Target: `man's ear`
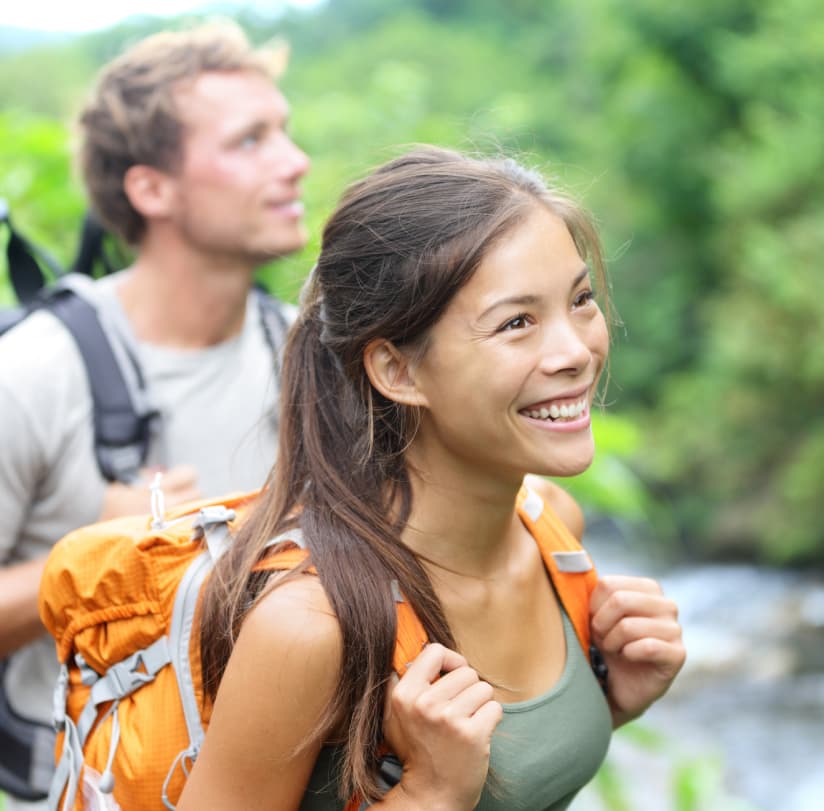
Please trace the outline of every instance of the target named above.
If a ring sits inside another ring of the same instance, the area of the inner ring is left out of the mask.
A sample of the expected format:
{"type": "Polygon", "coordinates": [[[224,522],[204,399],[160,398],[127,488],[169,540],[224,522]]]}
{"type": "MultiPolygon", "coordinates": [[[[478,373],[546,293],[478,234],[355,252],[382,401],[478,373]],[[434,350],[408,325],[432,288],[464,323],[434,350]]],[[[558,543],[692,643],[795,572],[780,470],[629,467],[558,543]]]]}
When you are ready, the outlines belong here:
{"type": "Polygon", "coordinates": [[[143,164],[138,164],[130,167],[124,175],[124,191],[134,209],[146,219],[155,219],[168,217],[171,213],[175,190],[174,179],[168,174],[159,169],[143,164]]]}
{"type": "Polygon", "coordinates": [[[364,350],[363,361],[366,372],[374,388],[389,400],[405,405],[414,406],[426,406],[427,402],[425,397],[416,386],[414,373],[406,354],[397,348],[392,342],[385,339],[375,339],[368,344],[364,350]]]}

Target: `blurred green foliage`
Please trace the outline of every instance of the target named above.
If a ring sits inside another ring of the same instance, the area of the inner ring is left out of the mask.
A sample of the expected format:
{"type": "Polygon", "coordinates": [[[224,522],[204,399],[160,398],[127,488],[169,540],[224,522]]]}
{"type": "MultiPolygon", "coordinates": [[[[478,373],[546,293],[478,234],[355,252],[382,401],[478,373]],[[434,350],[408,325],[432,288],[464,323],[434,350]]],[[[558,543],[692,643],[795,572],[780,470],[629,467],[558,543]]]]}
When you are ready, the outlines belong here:
{"type": "MultiPolygon", "coordinates": [[[[722,755],[715,753],[689,754],[679,748],[680,742],[647,726],[642,722],[636,721],[616,731],[615,736],[623,746],[623,751],[634,751],[643,759],[644,755],[663,757],[667,765],[663,767],[668,791],[657,795],[657,808],[665,811],[760,811],[748,801],[730,794],[724,786],[724,761],[722,755]]],[[[632,811],[641,796],[645,805],[652,793],[661,789],[646,784],[641,788],[638,783],[627,779],[627,775],[621,765],[621,760],[612,753],[599,770],[593,782],[593,788],[605,811],[632,811]]]]}
{"type": "MultiPolygon", "coordinates": [[[[816,0],[698,0],[690,4],[607,0],[336,0],[313,10],[274,16],[242,11],[236,16],[257,42],[279,35],[291,43],[293,58],[282,84],[293,106],[293,135],[314,159],[305,194],[312,240],[304,251],[263,271],[267,284],[292,299],[316,254],[323,222],[345,184],[412,142],[422,141],[473,149],[514,151],[577,194],[601,222],[623,328],[616,332],[608,410],[595,425],[601,454],[590,472],[569,485],[590,506],[648,521],[651,530],[694,555],[746,557],[780,563],[824,562],[824,532],[820,522],[824,456],[824,303],[821,290],[824,199],[824,7],[816,0]]],[[[82,212],[82,195],[69,170],[70,122],[98,66],[161,23],[144,17],[108,30],[0,55],[0,195],[9,198],[17,224],[68,262],[82,212]]],[[[163,24],[188,26],[190,17],[163,24]]]]}

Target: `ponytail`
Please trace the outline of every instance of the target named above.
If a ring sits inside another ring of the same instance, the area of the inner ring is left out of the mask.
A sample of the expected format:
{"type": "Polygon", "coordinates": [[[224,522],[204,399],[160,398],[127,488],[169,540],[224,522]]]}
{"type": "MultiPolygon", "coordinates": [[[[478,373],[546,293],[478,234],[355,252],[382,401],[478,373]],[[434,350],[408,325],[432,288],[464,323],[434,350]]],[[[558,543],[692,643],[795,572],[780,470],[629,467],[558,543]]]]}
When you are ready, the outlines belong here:
{"type": "Polygon", "coordinates": [[[250,572],[265,552],[267,540],[299,524],[311,557],[290,576],[277,578],[277,585],[314,566],[338,620],[343,642],[342,667],[335,695],[316,729],[316,738],[325,736],[343,712],[349,731],[343,746],[340,787],[343,799],[356,793],[373,800],[379,796],[377,773],[386,685],[391,671],[397,629],[394,582],[415,610],[431,640],[455,646],[429,578],[417,558],[399,539],[412,501],[402,454],[384,451],[387,419],[376,418],[374,411],[395,406],[351,379],[343,362],[327,344],[321,299],[305,302],[299,319],[290,332],[283,367],[279,456],[256,508],[241,529],[232,547],[219,561],[207,586],[200,632],[205,694],[213,700],[244,617],[265,591],[265,576],[237,577],[238,572],[250,572]]]}

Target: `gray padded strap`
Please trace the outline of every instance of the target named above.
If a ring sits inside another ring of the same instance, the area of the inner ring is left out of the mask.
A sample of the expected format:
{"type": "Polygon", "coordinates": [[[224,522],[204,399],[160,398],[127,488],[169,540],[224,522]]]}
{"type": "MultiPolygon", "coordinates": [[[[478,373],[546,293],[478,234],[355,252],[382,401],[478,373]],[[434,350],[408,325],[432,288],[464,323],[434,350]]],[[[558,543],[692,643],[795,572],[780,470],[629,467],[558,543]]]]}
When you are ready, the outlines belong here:
{"type": "Polygon", "coordinates": [[[194,616],[201,587],[206,577],[213,568],[214,560],[209,550],[204,550],[188,567],[178,587],[170,626],[169,643],[172,654],[172,663],[176,673],[180,697],[190,741],[190,747],[196,755],[202,743],[204,735],[194,684],[189,656],[190,645],[194,616]]]}
{"type": "Polygon", "coordinates": [[[51,782],[47,799],[47,805],[48,811],[58,811],[59,800],[65,789],[65,796],[63,806],[64,811],[73,807],[77,791],[83,760],[82,746],[79,740],[77,729],[72,720],[68,717],[65,722],[61,755],[51,782]]]}
{"type": "Polygon", "coordinates": [[[266,550],[285,542],[290,542],[299,547],[305,549],[306,545],[302,531],[299,527],[286,531],[269,540],[265,545],[266,550]]]}

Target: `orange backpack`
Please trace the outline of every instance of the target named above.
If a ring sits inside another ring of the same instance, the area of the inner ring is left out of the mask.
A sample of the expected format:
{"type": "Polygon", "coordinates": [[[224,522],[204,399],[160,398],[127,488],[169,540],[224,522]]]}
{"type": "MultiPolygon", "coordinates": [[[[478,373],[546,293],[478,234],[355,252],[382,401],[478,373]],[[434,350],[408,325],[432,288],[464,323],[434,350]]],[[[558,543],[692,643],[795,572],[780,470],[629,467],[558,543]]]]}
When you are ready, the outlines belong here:
{"type": "MultiPolygon", "coordinates": [[[[153,516],[126,517],[75,530],[55,545],[47,561],[40,589],[40,616],[55,640],[61,671],[55,691],[54,718],[58,731],[57,766],[47,803],[51,811],[127,810],[154,811],[174,808],[202,742],[211,712],[202,692],[199,640],[195,616],[202,585],[230,537],[231,530],[258,494],[250,493],[187,504],[167,513],[155,508],[153,516]]],[[[569,531],[534,492],[524,487],[518,497],[519,516],[538,542],[546,566],[586,655],[590,655],[588,598],[597,578],[589,557],[569,531]]],[[[398,595],[398,630],[393,664],[400,676],[426,643],[426,635],[410,606],[398,595]]],[[[307,556],[297,532],[285,535],[296,545],[261,561],[258,570],[287,570],[307,556]]],[[[356,811],[363,805],[354,797],[345,808],[356,811]]]]}

